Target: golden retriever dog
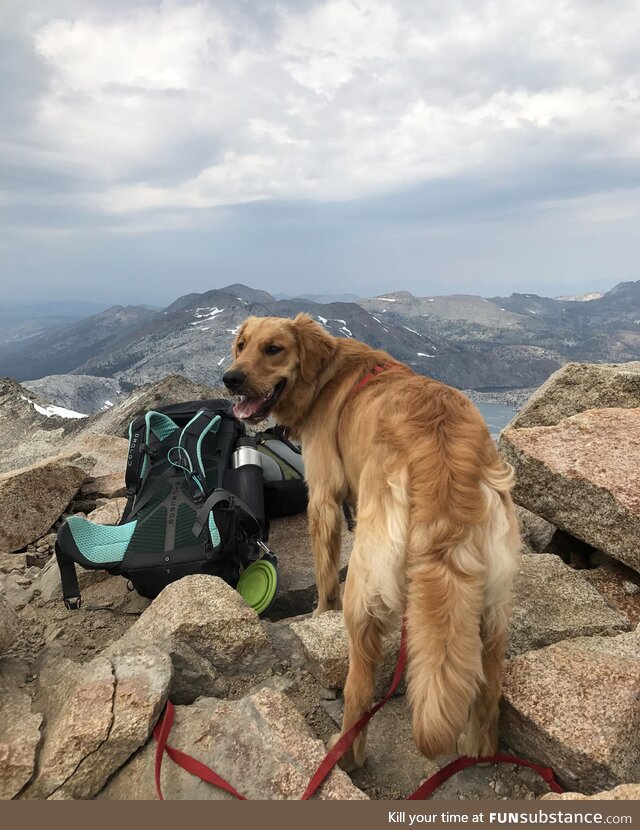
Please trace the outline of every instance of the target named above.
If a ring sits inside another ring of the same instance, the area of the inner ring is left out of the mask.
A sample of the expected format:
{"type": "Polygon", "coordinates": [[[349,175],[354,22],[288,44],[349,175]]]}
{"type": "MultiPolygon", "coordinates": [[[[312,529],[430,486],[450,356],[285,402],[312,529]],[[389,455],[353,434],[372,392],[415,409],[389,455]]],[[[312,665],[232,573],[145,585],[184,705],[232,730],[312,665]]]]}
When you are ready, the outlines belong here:
{"type": "MultiPolygon", "coordinates": [[[[383,638],[405,614],[408,643],[408,696],[412,709],[413,735],[419,750],[430,759],[454,749],[471,756],[487,756],[496,751],[502,664],[513,574],[518,562],[519,534],[510,495],[512,472],[502,460],[478,410],[461,392],[416,373],[387,354],[355,340],[334,337],[304,313],[293,319],[249,317],[238,330],[233,347],[233,362],[222,378],[229,391],[242,396],[234,411],[237,416],[253,422],[271,414],[301,440],[309,490],[309,522],[319,599],[316,613],[340,608],[339,563],[343,499],[356,508],[357,524],[344,595],[344,616],[349,638],[349,669],[345,689],[343,732],[371,707],[383,638]]],[[[347,770],[365,762],[366,731],[362,732],[342,761],[347,770]]]]}

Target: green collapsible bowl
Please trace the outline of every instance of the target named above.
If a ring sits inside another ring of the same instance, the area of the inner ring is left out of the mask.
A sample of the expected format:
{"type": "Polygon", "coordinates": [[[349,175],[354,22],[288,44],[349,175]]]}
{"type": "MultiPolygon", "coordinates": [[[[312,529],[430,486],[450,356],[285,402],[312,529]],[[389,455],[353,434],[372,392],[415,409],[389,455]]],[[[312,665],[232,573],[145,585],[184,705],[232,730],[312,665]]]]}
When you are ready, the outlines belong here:
{"type": "Polygon", "coordinates": [[[270,562],[262,559],[254,562],[245,569],[237,584],[237,590],[246,602],[260,615],[264,613],[269,609],[276,597],[278,586],[278,575],[276,567],[270,562]]]}

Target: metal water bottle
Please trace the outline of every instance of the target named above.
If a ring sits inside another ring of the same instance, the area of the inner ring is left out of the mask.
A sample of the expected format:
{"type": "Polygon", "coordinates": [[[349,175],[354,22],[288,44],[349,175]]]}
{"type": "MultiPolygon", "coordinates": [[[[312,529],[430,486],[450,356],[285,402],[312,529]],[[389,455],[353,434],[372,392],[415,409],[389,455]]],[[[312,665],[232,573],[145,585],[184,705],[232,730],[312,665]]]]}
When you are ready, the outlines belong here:
{"type": "Polygon", "coordinates": [[[260,453],[253,438],[247,436],[238,440],[236,448],[231,459],[231,466],[234,472],[234,484],[233,491],[253,512],[263,525],[265,521],[264,498],[264,480],[260,453]]]}

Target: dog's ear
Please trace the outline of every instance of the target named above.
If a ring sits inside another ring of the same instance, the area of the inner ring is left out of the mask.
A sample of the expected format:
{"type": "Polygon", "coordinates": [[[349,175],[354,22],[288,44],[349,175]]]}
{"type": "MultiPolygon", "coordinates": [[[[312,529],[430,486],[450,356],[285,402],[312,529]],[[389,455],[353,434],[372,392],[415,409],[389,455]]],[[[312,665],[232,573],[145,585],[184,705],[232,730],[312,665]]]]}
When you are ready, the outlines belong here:
{"type": "Polygon", "coordinates": [[[297,341],[301,375],[304,381],[312,384],[333,357],[336,351],[335,338],[326,332],[320,324],[316,322],[306,313],[299,313],[293,322],[293,330],[297,341]]]}

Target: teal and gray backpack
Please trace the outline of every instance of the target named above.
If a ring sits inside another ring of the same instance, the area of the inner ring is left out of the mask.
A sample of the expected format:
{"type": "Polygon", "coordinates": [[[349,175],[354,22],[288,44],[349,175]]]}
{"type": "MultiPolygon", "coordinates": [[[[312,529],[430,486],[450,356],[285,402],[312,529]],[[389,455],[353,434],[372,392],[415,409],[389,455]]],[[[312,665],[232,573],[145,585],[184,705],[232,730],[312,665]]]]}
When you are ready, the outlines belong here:
{"type": "Polygon", "coordinates": [[[117,526],[97,525],[80,516],[70,516],[59,528],[56,547],[65,604],[70,610],[81,606],[75,564],[91,569],[104,569],[127,578],[138,593],[152,599],[168,584],[187,575],[199,573],[218,575],[234,586],[259,613],[267,612],[277,593],[277,559],[268,546],[268,516],[285,515],[306,509],[306,489],[299,449],[274,432],[252,438],[246,435],[244,424],[233,416],[231,402],[223,399],[183,403],[144,413],[132,422],[129,429],[129,448],[125,478],[128,499],[121,521],[117,526]],[[268,468],[266,480],[262,462],[269,468],[276,461],[277,470],[268,468]],[[265,494],[269,492],[269,509],[265,514],[265,494]],[[285,483],[295,481],[296,490],[285,483]]]}

